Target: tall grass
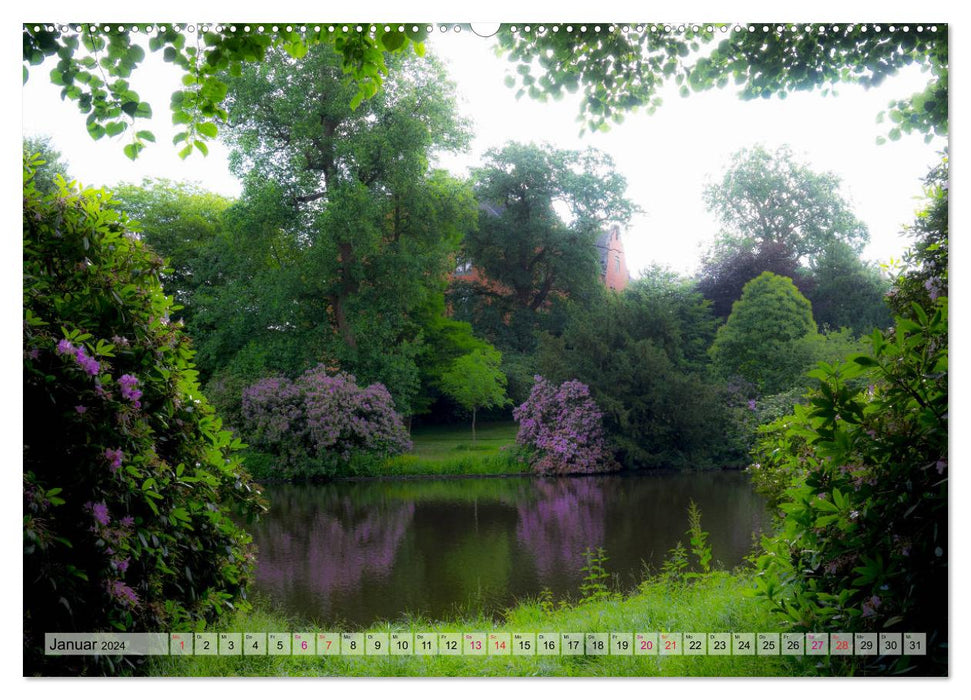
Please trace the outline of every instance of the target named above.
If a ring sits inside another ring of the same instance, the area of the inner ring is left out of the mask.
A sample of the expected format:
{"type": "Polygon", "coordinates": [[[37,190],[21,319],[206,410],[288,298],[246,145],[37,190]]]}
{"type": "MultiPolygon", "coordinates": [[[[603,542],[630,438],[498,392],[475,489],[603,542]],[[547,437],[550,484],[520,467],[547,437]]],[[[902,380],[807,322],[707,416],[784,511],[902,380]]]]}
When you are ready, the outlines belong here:
{"type": "MultiPolygon", "coordinates": [[[[752,588],[751,573],[717,571],[684,583],[658,578],[646,581],[630,596],[609,595],[604,599],[571,605],[552,605],[540,598],[507,610],[499,621],[478,614],[446,623],[411,617],[392,623],[377,623],[363,630],[323,629],[270,608],[266,602],[258,602],[254,612],[237,616],[216,631],[252,632],[337,631],[390,632],[578,632],[780,632],[780,619],[760,600],[747,594],[752,588]]],[[[758,656],[705,656],[361,656],[300,657],[294,656],[234,657],[154,657],[145,670],[153,676],[664,676],[783,676],[830,675],[829,659],[822,657],[758,656]]]]}

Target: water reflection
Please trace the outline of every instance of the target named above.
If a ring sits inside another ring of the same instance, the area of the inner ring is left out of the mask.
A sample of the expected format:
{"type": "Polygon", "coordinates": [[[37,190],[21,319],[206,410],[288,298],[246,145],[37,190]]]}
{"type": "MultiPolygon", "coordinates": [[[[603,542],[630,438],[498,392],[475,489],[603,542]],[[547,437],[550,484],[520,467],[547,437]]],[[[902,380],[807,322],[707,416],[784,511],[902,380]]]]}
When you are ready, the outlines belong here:
{"type": "Polygon", "coordinates": [[[518,478],[349,482],[324,485],[274,485],[265,489],[272,510],[253,532],[259,551],[256,587],[293,614],[328,624],[365,625],[379,619],[397,619],[407,612],[438,618],[451,616],[466,609],[496,611],[549,587],[557,598],[575,597],[582,579],[583,550],[603,546],[609,555],[607,567],[622,587],[631,587],[641,580],[645,566],[657,568],[678,540],[686,543],[687,507],[691,498],[700,506],[715,560],[728,567],[739,564],[767,518],[762,501],[753,492],[744,474],[720,472],[643,477],[518,478]]]}
{"type": "Polygon", "coordinates": [[[585,561],[582,554],[587,548],[595,548],[604,545],[605,524],[604,483],[599,479],[587,477],[570,479],[538,479],[535,483],[533,496],[535,500],[525,500],[517,506],[519,520],[516,527],[517,540],[532,553],[533,565],[541,579],[548,579],[563,571],[579,571],[585,561]]]}

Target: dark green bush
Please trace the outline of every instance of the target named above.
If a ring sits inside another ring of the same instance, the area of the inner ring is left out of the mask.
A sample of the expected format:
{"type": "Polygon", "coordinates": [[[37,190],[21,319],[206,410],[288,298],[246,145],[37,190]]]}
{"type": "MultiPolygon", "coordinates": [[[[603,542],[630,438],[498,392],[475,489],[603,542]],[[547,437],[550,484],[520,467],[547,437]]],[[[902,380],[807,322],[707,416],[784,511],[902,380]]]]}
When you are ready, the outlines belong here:
{"type": "Polygon", "coordinates": [[[777,504],[781,514],[779,534],[763,541],[766,552],[759,560],[758,590],[799,630],[852,632],[861,631],[925,632],[930,649],[927,657],[896,658],[898,670],[918,661],[920,671],[938,673],[946,662],[948,581],[948,346],[947,297],[940,296],[927,311],[915,302],[910,309],[913,320],[897,316],[894,332],[873,334],[871,352],[834,366],[822,364],[811,375],[820,381],[807,406],[797,406],[794,415],[780,419],[762,434],[756,482],[777,504]]]}
{"type": "Polygon", "coordinates": [[[262,507],[258,494],[233,453],[239,447],[199,391],[187,337],[167,318],[174,307],[159,283],[163,261],[145,247],[104,191],[78,191],[60,180],[54,192],[42,196],[32,181],[41,161],[25,157],[23,201],[24,518],[24,613],[25,673],[72,673],[95,661],[42,656],[44,632],[149,631],[196,628],[242,606],[253,563],[250,538],[228,515],[231,509],[253,517],[262,507]]]}

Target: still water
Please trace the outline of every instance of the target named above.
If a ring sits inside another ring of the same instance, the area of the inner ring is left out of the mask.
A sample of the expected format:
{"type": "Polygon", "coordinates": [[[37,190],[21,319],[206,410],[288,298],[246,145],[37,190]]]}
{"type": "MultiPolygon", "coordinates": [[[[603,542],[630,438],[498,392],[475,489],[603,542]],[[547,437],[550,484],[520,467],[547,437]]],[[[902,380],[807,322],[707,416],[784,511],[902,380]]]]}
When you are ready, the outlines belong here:
{"type": "Polygon", "coordinates": [[[703,512],[703,528],[708,531],[714,560],[729,568],[740,563],[751,547],[754,533],[768,527],[769,519],[763,501],[752,490],[747,475],[733,471],[652,476],[532,477],[341,482],[322,485],[272,485],[265,488],[271,511],[252,531],[259,550],[255,588],[289,613],[325,625],[363,626],[378,620],[395,620],[410,612],[438,620],[470,611],[497,612],[548,587],[556,598],[577,599],[586,548],[604,547],[608,557],[605,567],[614,577],[613,587],[630,591],[643,577],[646,565],[656,570],[678,540],[687,546],[687,507],[692,498],[703,512]]]}

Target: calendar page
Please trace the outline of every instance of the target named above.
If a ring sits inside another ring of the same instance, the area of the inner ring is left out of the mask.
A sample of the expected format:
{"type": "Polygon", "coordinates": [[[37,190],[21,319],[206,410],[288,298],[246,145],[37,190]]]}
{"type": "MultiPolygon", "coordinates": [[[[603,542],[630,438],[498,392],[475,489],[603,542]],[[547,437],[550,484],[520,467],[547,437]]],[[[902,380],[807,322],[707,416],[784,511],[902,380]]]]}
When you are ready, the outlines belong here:
{"type": "Polygon", "coordinates": [[[447,19],[399,9],[381,17],[364,6],[357,21],[342,21],[322,7],[275,21],[81,22],[39,6],[23,25],[23,676],[481,677],[945,677],[949,676],[948,403],[949,26],[935,7],[913,8],[908,22],[882,22],[869,10],[834,22],[768,22],[727,12],[652,22],[650,8],[571,21],[416,22],[405,19],[447,19]]]}

